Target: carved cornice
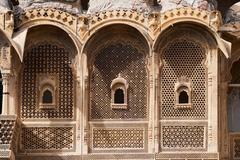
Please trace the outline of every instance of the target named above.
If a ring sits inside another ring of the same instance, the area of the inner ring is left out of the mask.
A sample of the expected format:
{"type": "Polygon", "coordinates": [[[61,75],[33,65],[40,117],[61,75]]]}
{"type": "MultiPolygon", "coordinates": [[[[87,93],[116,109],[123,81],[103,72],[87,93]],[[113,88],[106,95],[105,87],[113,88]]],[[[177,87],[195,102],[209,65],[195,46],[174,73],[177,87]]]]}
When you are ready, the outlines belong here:
{"type": "Polygon", "coordinates": [[[209,11],[202,10],[195,8],[186,7],[184,8],[179,8],[172,10],[167,11],[162,14],[161,17],[161,25],[162,29],[166,28],[175,23],[181,22],[185,21],[186,23],[187,21],[192,22],[199,23],[208,27],[216,31],[218,31],[218,30],[222,24],[222,21],[220,12],[216,11],[209,12],[209,11]]]}
{"type": "Polygon", "coordinates": [[[20,28],[24,26],[29,26],[38,24],[41,25],[48,24],[47,22],[49,22],[49,24],[55,24],[59,26],[59,24],[62,24],[62,26],[67,28],[73,33],[77,34],[77,28],[78,20],[79,20],[77,16],[71,14],[63,11],[51,8],[37,8],[35,9],[27,10],[22,13],[21,14],[16,20],[16,24],[15,26],[16,28],[20,28]]]}
{"type": "Polygon", "coordinates": [[[120,23],[130,25],[143,32],[147,33],[150,38],[154,40],[158,35],[161,31],[174,24],[180,22],[192,22],[204,25],[209,28],[215,32],[217,32],[222,23],[222,21],[220,13],[216,11],[211,12],[194,8],[187,7],[185,8],[178,8],[164,12],[164,13],[157,12],[153,12],[149,14],[145,14],[140,12],[128,10],[117,10],[100,12],[93,15],[74,15],[57,9],[49,8],[38,8],[27,10],[20,15],[16,22],[15,28],[20,28],[23,26],[28,26],[41,24],[43,25],[47,23],[51,24],[55,23],[62,24],[62,27],[68,28],[73,34],[80,38],[81,43],[89,38],[88,37],[98,31],[98,29],[102,28],[107,25],[120,23]]]}
{"type": "Polygon", "coordinates": [[[144,26],[147,26],[147,15],[146,17],[143,13],[135,12],[137,11],[125,10],[116,10],[112,11],[107,11],[98,13],[90,17],[89,28],[91,29],[100,24],[106,22],[110,20],[126,20],[130,22],[135,22],[136,24],[140,24],[144,26]]]}
{"type": "Polygon", "coordinates": [[[118,20],[120,24],[125,22],[129,24],[133,23],[137,29],[138,26],[143,27],[150,36],[154,40],[158,34],[158,32],[160,32],[175,23],[182,22],[193,22],[198,23],[204,25],[208,27],[214,31],[218,31],[222,23],[222,21],[220,13],[216,11],[211,12],[194,8],[186,7],[184,8],[178,8],[164,12],[164,13],[157,12],[153,12],[147,15],[135,11],[125,10],[121,10],[109,11],[101,12],[90,17],[89,20],[89,30],[93,30],[94,31],[98,26],[102,25],[106,25],[107,22],[111,22],[115,21],[117,24],[118,20]]]}

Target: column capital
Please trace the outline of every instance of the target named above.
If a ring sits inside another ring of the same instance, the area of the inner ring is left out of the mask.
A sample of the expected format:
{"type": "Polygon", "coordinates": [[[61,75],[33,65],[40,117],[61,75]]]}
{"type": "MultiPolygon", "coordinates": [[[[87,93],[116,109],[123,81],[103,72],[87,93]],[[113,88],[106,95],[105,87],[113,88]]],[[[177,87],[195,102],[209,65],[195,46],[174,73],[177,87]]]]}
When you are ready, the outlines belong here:
{"type": "Polygon", "coordinates": [[[11,75],[11,71],[9,70],[2,70],[1,74],[2,76],[2,82],[3,86],[9,84],[9,80],[11,75]]]}

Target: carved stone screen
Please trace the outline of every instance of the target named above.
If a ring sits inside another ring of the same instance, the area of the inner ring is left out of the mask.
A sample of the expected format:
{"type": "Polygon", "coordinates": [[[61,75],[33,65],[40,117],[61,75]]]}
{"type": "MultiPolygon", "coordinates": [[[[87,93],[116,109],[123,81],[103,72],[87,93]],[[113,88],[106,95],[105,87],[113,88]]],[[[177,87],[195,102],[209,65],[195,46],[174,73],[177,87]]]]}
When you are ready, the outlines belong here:
{"type": "Polygon", "coordinates": [[[95,128],[93,130],[93,146],[91,146],[95,149],[130,149],[128,148],[135,149],[144,149],[144,144],[145,136],[144,134],[145,132],[144,128],[131,128],[129,127],[128,129],[124,128],[118,129],[120,128],[111,128],[113,129],[105,128],[107,129],[101,128],[103,129],[95,128]]]}
{"type": "Polygon", "coordinates": [[[147,117],[147,74],[146,69],[145,58],[144,54],[139,51],[135,46],[131,44],[115,42],[115,43],[107,46],[99,51],[95,58],[95,60],[93,63],[93,67],[91,77],[91,102],[90,117],[93,119],[141,119],[147,117]],[[111,90],[110,86],[113,79],[117,78],[119,73],[129,83],[127,109],[111,109],[111,90]]]}
{"type": "Polygon", "coordinates": [[[60,151],[64,151],[73,150],[74,148],[74,128],[72,127],[24,127],[26,128],[22,128],[22,137],[21,135],[22,143],[22,151],[40,152],[42,151],[47,152],[60,151]]]}
{"type": "Polygon", "coordinates": [[[206,77],[207,79],[206,69],[204,65],[205,57],[205,49],[198,43],[191,39],[180,38],[182,39],[176,39],[169,43],[167,45],[163,50],[162,55],[163,65],[161,79],[161,118],[205,118],[207,114],[206,115],[207,109],[206,102],[207,84],[206,77]],[[174,86],[178,78],[183,77],[181,76],[185,76],[191,80],[192,86],[192,108],[188,109],[180,109],[174,108],[175,102],[175,93],[174,86]]]}
{"type": "Polygon", "coordinates": [[[21,114],[22,118],[31,119],[37,118],[46,119],[50,118],[55,119],[72,119],[74,115],[73,112],[74,106],[73,108],[74,103],[73,98],[73,76],[71,68],[70,69],[71,62],[69,59],[69,53],[63,48],[58,46],[58,45],[46,43],[36,45],[27,52],[23,64],[24,62],[22,85],[22,105],[21,114]],[[38,104],[38,96],[39,87],[37,83],[37,76],[43,73],[50,73],[57,74],[59,78],[59,89],[58,87],[59,92],[58,103],[56,109],[44,110],[39,109],[38,104]]]}
{"type": "Polygon", "coordinates": [[[204,143],[205,138],[204,137],[205,133],[205,129],[204,126],[162,126],[162,148],[165,149],[185,149],[189,148],[194,149],[199,149],[204,148],[205,142],[204,143]]]}

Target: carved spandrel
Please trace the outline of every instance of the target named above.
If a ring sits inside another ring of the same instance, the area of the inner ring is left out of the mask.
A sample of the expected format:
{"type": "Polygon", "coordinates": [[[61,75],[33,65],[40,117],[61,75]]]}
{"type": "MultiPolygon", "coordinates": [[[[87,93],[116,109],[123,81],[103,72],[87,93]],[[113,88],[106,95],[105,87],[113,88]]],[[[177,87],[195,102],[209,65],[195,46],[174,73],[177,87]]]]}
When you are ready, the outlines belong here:
{"type": "Polygon", "coordinates": [[[153,14],[149,15],[148,22],[148,26],[151,33],[151,36],[154,37],[154,35],[158,34],[156,33],[160,27],[160,14],[158,13],[151,13],[153,14]]]}
{"type": "Polygon", "coordinates": [[[88,21],[87,17],[79,17],[77,27],[77,31],[80,37],[83,38],[86,33],[87,33],[89,26],[88,25],[88,21]]]}

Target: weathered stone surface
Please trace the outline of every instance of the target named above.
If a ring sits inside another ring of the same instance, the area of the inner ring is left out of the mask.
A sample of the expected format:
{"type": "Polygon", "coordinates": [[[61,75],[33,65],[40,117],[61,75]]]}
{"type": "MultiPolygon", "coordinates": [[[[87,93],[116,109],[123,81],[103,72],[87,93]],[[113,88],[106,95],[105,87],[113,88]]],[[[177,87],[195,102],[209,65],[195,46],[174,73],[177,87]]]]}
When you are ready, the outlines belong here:
{"type": "Polygon", "coordinates": [[[217,7],[217,2],[214,0],[209,0],[211,1],[207,0],[160,0],[162,1],[158,3],[162,6],[161,12],[166,12],[164,11],[170,10],[176,8],[187,7],[198,8],[204,10],[209,10],[207,11],[215,10],[217,7]]]}
{"type": "Polygon", "coordinates": [[[74,14],[78,14],[82,13],[80,6],[74,5],[73,5],[70,3],[62,3],[65,2],[75,2],[78,0],[66,0],[56,1],[43,0],[39,0],[35,1],[31,0],[30,1],[22,0],[21,2],[20,0],[20,5],[17,7],[15,7],[16,11],[14,12],[21,12],[21,10],[25,10],[37,8],[53,8],[58,9],[74,14]]]}
{"type": "Polygon", "coordinates": [[[228,10],[228,11],[226,15],[225,21],[226,23],[233,22],[240,22],[240,2],[239,2],[235,4],[228,10]]]}
{"type": "Polygon", "coordinates": [[[124,9],[137,10],[141,12],[148,12],[152,10],[157,10],[163,12],[176,8],[188,7],[197,8],[204,10],[211,11],[216,9],[217,7],[217,1],[215,0],[164,0],[158,1],[158,6],[151,6],[153,5],[149,1],[143,0],[138,1],[134,0],[121,0],[123,1],[115,0],[90,0],[88,13],[93,13],[102,11],[120,9],[124,9]]]}
{"type": "Polygon", "coordinates": [[[7,11],[12,9],[12,5],[10,1],[8,0],[1,0],[0,3],[0,12],[2,12],[7,11]]]}
{"type": "Polygon", "coordinates": [[[88,12],[89,14],[102,11],[111,10],[124,9],[137,10],[141,12],[148,11],[149,9],[148,5],[146,1],[147,0],[137,0],[139,1],[133,0],[99,0],[90,0],[89,3],[89,7],[88,12]]]}

